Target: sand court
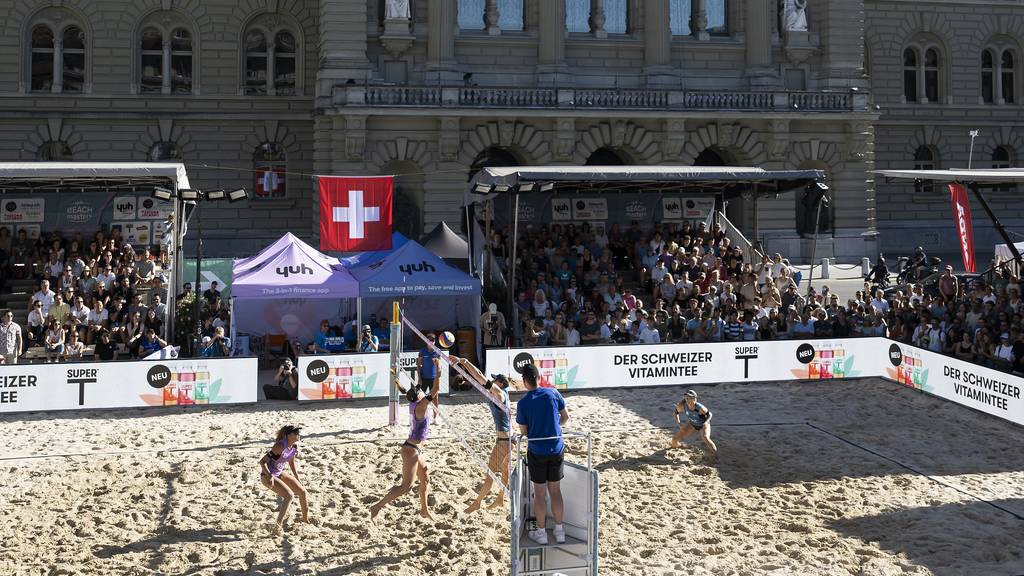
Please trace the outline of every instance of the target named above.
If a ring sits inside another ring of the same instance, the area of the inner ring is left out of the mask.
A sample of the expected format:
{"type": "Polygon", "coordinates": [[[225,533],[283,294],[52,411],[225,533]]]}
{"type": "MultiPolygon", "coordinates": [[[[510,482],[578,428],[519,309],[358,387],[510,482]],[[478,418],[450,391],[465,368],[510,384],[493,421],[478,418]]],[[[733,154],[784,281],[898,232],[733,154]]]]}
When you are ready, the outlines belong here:
{"type": "MultiPolygon", "coordinates": [[[[722,460],[713,465],[693,435],[682,450],[667,450],[673,424],[672,405],[684,387],[568,393],[572,430],[593,433],[595,467],[601,472],[601,574],[696,574],[721,575],[846,574],[885,575],[1024,574],[1024,429],[881,380],[862,381],[696,386],[700,400],[714,412],[713,434],[722,460]]],[[[0,462],[4,522],[0,523],[0,574],[507,574],[510,559],[507,512],[492,510],[463,515],[483,475],[445,427],[437,423],[426,452],[431,468],[433,521],[418,518],[414,493],[399,499],[372,525],[365,509],[400,477],[399,447],[406,429],[389,430],[383,401],[338,405],[273,404],[171,412],[138,410],[2,416],[0,434],[12,441],[0,462]],[[304,425],[298,471],[310,494],[310,514],[318,525],[289,524],[280,536],[269,533],[276,497],[259,484],[257,462],[277,428],[287,422],[304,425]]],[[[491,418],[482,398],[474,392],[443,400],[446,414],[482,455],[490,448],[491,418]]],[[[569,440],[570,460],[582,458],[583,444],[569,440]]]]}

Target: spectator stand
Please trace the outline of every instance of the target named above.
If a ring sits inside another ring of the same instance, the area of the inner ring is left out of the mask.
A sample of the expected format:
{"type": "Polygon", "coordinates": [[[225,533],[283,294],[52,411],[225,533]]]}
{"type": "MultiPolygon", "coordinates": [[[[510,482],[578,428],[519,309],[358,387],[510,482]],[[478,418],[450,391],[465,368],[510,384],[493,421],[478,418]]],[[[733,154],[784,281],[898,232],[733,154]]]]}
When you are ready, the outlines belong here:
{"type": "MultiPolygon", "coordinates": [[[[180,222],[181,204],[156,198],[156,191],[189,187],[188,176],[182,163],[90,163],[33,162],[29,163],[0,163],[0,187],[5,191],[0,219],[0,247],[0,304],[14,311],[16,322],[26,328],[27,311],[40,280],[50,280],[52,292],[91,295],[94,280],[85,278],[83,270],[89,268],[91,279],[103,273],[103,251],[113,251],[115,264],[142,269],[140,257],[143,249],[149,248],[158,260],[171,253],[164,266],[147,266],[156,270],[152,281],[128,285],[126,276],[117,271],[113,274],[134,294],[142,294],[148,306],[151,291],[166,293],[166,307],[161,324],[170,333],[174,295],[165,288],[175,282],[179,269],[180,229],[173,223],[180,222]],[[127,243],[132,245],[131,263],[121,250],[127,243]],[[72,267],[66,281],[58,269],[72,267]]],[[[41,349],[26,351],[26,361],[41,355],[41,349]]]]}
{"type": "MultiPolygon", "coordinates": [[[[520,234],[519,226],[520,198],[525,195],[542,194],[547,198],[537,220],[545,223],[558,222],[566,225],[588,220],[588,225],[612,227],[623,225],[631,218],[626,210],[620,212],[608,209],[589,211],[585,200],[613,195],[631,194],[640,197],[651,194],[663,197],[667,194],[684,194],[690,197],[703,197],[713,201],[715,215],[722,213],[726,201],[743,199],[753,202],[754,221],[752,235],[757,238],[757,202],[760,197],[788,192],[824,180],[825,174],[819,170],[770,171],[755,167],[633,166],[559,166],[555,167],[491,167],[480,170],[467,185],[465,196],[467,206],[473,205],[471,212],[477,212],[475,205],[503,198],[508,200],[511,237],[508,258],[509,287],[507,291],[506,313],[511,319],[511,326],[518,331],[521,327],[516,304],[517,283],[525,280],[518,270],[520,234]]],[[[682,220],[682,212],[677,205],[674,209],[680,214],[669,214],[669,206],[662,204],[660,221],[682,220]]],[[[473,261],[478,261],[480,253],[485,247],[475,242],[473,261]]],[[[639,259],[630,246],[622,257],[628,260],[639,259]]],[[[489,221],[485,228],[491,230],[489,221]]]]}
{"type": "Polygon", "coordinates": [[[356,281],[337,259],[323,254],[293,235],[289,233],[253,257],[234,261],[230,307],[231,307],[231,341],[235,341],[239,333],[249,334],[253,351],[269,352],[283,336],[289,340],[312,341],[322,318],[343,318],[353,310],[359,293],[356,281]],[[264,346],[262,341],[265,337],[271,340],[271,346],[264,346]]]}

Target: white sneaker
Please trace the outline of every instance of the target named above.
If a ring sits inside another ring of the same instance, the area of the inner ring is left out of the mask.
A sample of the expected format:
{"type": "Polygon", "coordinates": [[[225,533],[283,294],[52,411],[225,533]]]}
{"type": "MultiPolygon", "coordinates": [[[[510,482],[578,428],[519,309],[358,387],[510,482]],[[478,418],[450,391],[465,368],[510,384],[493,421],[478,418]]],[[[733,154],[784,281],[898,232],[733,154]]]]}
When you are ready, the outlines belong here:
{"type": "Polygon", "coordinates": [[[553,529],[553,533],[555,541],[560,544],[565,543],[565,533],[564,526],[557,523],[553,529]]]}
{"type": "Polygon", "coordinates": [[[529,538],[533,540],[539,544],[544,545],[548,544],[548,539],[547,534],[545,529],[538,529],[536,530],[532,530],[528,532],[529,538]]]}

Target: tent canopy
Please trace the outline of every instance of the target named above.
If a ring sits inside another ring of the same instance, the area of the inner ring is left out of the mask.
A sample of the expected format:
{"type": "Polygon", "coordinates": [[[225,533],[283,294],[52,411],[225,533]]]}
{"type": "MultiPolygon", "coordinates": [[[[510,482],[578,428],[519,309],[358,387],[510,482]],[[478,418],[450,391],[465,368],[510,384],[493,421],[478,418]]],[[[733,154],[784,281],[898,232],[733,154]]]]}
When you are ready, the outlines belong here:
{"type": "Polygon", "coordinates": [[[270,246],[276,250],[266,249],[252,258],[235,261],[232,285],[233,298],[242,299],[319,298],[350,298],[358,296],[358,287],[355,280],[338,260],[322,254],[289,233],[270,246]]]}
{"type": "Polygon", "coordinates": [[[593,187],[628,188],[640,191],[659,191],[664,188],[685,188],[697,191],[736,193],[750,189],[754,183],[759,194],[773,194],[802,187],[825,178],[824,172],[819,170],[766,170],[756,167],[717,166],[546,166],[542,167],[492,167],[481,169],[467,185],[467,193],[486,195],[485,188],[490,187],[490,193],[515,192],[540,192],[543,184],[554,185],[553,189],[543,191],[548,192],[579,189],[581,182],[593,187]]]}
{"type": "Polygon", "coordinates": [[[120,163],[112,162],[102,163],[74,162],[0,162],[0,188],[7,190],[38,190],[96,188],[111,189],[130,189],[138,187],[165,186],[184,188],[191,187],[184,165],[180,163],[120,163]]]}
{"type": "Polygon", "coordinates": [[[340,258],[341,264],[350,269],[371,264],[381,260],[402,246],[410,240],[399,232],[392,232],[392,248],[389,250],[361,252],[345,258],[340,258]]]}
{"type": "Polygon", "coordinates": [[[445,222],[441,222],[429,233],[421,239],[421,244],[430,251],[441,258],[449,259],[465,259],[469,258],[469,246],[468,242],[450,228],[445,222]]]}
{"type": "Polygon", "coordinates": [[[480,295],[480,285],[478,280],[446,263],[440,258],[415,241],[409,240],[403,245],[378,261],[363,265],[352,269],[352,275],[358,280],[360,297],[427,296],[480,295]]]}
{"type": "Polygon", "coordinates": [[[1006,168],[1004,169],[981,169],[977,170],[959,169],[937,170],[880,170],[875,172],[889,179],[902,179],[950,182],[971,182],[993,184],[1018,183],[1024,182],[1024,168],[1006,168]]]}

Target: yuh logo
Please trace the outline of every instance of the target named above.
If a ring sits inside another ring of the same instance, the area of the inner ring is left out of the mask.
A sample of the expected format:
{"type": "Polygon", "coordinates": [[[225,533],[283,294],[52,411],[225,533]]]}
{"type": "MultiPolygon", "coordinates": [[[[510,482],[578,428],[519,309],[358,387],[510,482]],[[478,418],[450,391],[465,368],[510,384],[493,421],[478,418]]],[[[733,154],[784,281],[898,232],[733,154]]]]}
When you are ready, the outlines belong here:
{"type": "Polygon", "coordinates": [[[568,215],[570,211],[570,206],[568,203],[564,203],[558,202],[560,203],[553,203],[552,207],[554,212],[559,215],[568,215]]]}
{"type": "Polygon", "coordinates": [[[115,204],[115,210],[122,213],[133,211],[135,210],[135,206],[134,202],[129,201],[126,201],[115,204]]]}
{"type": "Polygon", "coordinates": [[[674,213],[678,212],[681,208],[679,203],[674,201],[664,203],[664,211],[674,213]]]}
{"type": "Polygon", "coordinates": [[[436,268],[424,260],[418,264],[403,264],[399,266],[399,270],[406,274],[407,276],[411,276],[416,272],[436,272],[436,268]]]}
{"type": "Polygon", "coordinates": [[[290,275],[313,275],[315,271],[304,263],[298,266],[277,267],[275,271],[279,275],[283,276],[286,278],[290,275]]]}

